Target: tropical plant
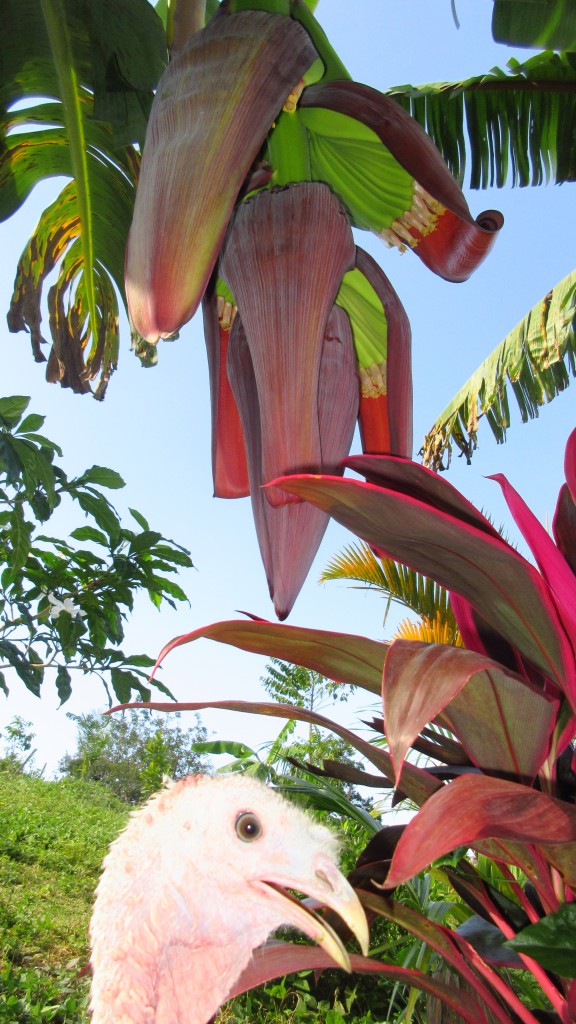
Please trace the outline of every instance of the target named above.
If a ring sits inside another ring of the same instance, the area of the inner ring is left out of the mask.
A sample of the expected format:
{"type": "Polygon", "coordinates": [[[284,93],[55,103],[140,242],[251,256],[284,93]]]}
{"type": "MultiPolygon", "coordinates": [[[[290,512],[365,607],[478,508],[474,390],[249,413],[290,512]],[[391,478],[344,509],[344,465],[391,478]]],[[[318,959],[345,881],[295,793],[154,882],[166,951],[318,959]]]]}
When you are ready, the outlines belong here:
{"type": "MultiPolygon", "coordinates": [[[[566,483],[561,487],[550,537],[503,476],[496,476],[517,525],[533,555],[536,566],[520,555],[456,489],[427,469],[401,458],[357,456],[347,462],[368,481],[309,475],[279,478],[274,485],[324,508],[378,551],[411,566],[448,589],[465,648],[401,640],[388,645],[357,636],[302,629],[258,621],[218,623],[174,639],[160,654],[202,636],[297,661],[336,680],[383,694],[383,720],[378,724],[388,741],[389,751],[304,708],[239,701],[201,701],[176,705],[182,711],[213,706],[312,721],[348,740],[396,789],[397,799],[408,798],[421,809],[406,827],[380,830],[369,843],[351,877],[363,893],[364,906],[426,942],[459,977],[458,985],[403,968],[397,979],[429,992],[470,1023],[517,1020],[530,1024],[542,1018],[569,1024],[575,1013],[576,772],[573,739],[576,732],[576,430],[566,443],[566,483]],[[470,908],[470,918],[459,928],[442,927],[393,897],[395,888],[435,863],[470,908]],[[499,876],[487,876],[467,850],[487,856],[499,866],[499,876]],[[436,767],[420,768],[405,756],[413,749],[434,757],[436,767]],[[515,982],[516,972],[529,972],[536,983],[532,989],[515,982]]],[[[388,966],[358,957],[353,962],[358,969],[388,970],[388,966]]],[[[261,978],[271,965],[263,956],[261,978]]],[[[173,705],[153,704],[159,710],[171,710],[173,705]]]]}
{"type": "Polygon", "coordinates": [[[29,397],[0,398],[0,564],[2,587],[0,598],[0,688],[8,694],[8,680],[3,670],[11,669],[32,693],[39,697],[46,672],[54,672],[59,697],[63,704],[71,695],[73,671],[97,676],[117,699],[128,699],[132,691],[146,698],[151,694],[146,680],[154,659],[144,654],[127,654],[119,647],[124,638],[124,623],[138,593],[144,592],[158,609],[165,601],[173,607],[188,598],[172,576],[192,564],[188,551],[154,531],[141,513],[131,509],[134,528],[125,527],[102,489],[122,489],[125,483],[117,472],[96,465],[70,480],[58,463],[63,454],[59,446],[40,433],[45,417],[28,411],[29,397]],[[62,539],[38,531],[48,521],[63,500],[73,500],[89,520],[62,539]]]}

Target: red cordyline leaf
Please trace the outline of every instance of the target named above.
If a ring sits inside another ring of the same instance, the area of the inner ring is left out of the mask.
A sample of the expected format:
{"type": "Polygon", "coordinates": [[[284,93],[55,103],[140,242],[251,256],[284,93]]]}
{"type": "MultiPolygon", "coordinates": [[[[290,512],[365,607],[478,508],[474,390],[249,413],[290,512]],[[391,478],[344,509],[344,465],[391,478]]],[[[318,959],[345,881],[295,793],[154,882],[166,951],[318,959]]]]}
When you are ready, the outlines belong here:
{"type": "MultiPolygon", "coordinates": [[[[574,658],[546,585],[534,567],[489,528],[481,529],[407,493],[352,480],[329,477],[294,476],[273,482],[321,508],[372,546],[461,595],[477,609],[483,618],[525,657],[560,686],[570,698],[574,682],[574,658]]],[[[402,476],[402,460],[380,457],[380,465],[390,464],[395,488],[402,476]]],[[[408,488],[414,474],[413,468],[406,473],[408,488]]],[[[441,489],[443,481],[437,478],[434,486],[441,489]]],[[[448,492],[448,504],[454,496],[448,492]]]]}
{"type": "Polygon", "coordinates": [[[427,724],[442,713],[441,720],[456,736],[473,762],[482,769],[509,774],[527,782],[532,781],[549,752],[550,738],[555,726],[559,702],[505,670],[500,664],[472,651],[436,644],[398,640],[391,645],[385,661],[383,690],[384,718],[391,757],[399,780],[403,761],[413,741],[427,724]]]}
{"type": "Polygon", "coordinates": [[[430,269],[446,279],[457,282],[466,280],[488,254],[503,223],[503,216],[497,211],[486,211],[475,221],[472,217],[462,191],[449,171],[437,148],[418,123],[393,100],[370,87],[349,81],[320,82],[307,88],[300,99],[301,107],[323,107],[357,119],[372,130],[397,160],[429,195],[444,207],[430,231],[423,235],[415,226],[409,230],[414,239],[414,251],[430,269]]]}
{"type": "Polygon", "coordinates": [[[561,487],[553,522],[553,533],[557,544],[573,573],[576,574],[576,428],[571,434],[566,445],[564,465],[566,480],[566,484],[561,487]]]}
{"type": "MultiPolygon", "coordinates": [[[[277,977],[300,970],[317,970],[334,967],[333,961],[320,948],[286,943],[270,943],[255,951],[249,964],[234,984],[228,996],[229,1000],[277,977]]],[[[353,972],[381,974],[398,983],[415,987],[443,1001],[463,1020],[473,1024],[486,1024],[486,1018],[481,1005],[474,996],[415,970],[383,963],[370,958],[352,954],[350,959],[353,972]]]]}
{"type": "Polygon", "coordinates": [[[357,686],[380,696],[383,667],[387,644],[361,636],[283,625],[262,619],[252,620],[239,619],[217,622],[174,638],[161,651],[153,671],[153,675],[166,656],[177,647],[199,639],[208,639],[227,644],[248,652],[261,654],[302,665],[335,681],[357,686]]]}
{"type": "Polygon", "coordinates": [[[565,453],[564,469],[567,484],[569,488],[574,502],[576,503],[576,428],[570,435],[566,446],[565,453]]]}
{"type": "Polygon", "coordinates": [[[555,799],[534,789],[501,779],[467,774],[455,780],[431,797],[407,826],[396,848],[386,886],[395,887],[422,871],[438,858],[463,845],[473,846],[483,839],[501,839],[545,848],[548,859],[552,859],[556,843],[561,857],[563,848],[571,854],[572,863],[567,881],[574,885],[576,838],[576,808],[572,805],[555,799]]]}
{"type": "Polygon", "coordinates": [[[288,94],[317,56],[308,34],[297,22],[284,16],[258,11],[245,11],[234,14],[218,14],[177,53],[160,80],[149,120],[126,259],[126,291],[130,315],[137,331],[151,343],[178,330],[194,314],[210,277],[237,195],[273,120],[288,94]]]}
{"type": "Polygon", "coordinates": [[[510,1021],[508,1007],[516,1013],[517,1019],[527,1024],[536,1024],[535,1019],[505,982],[497,973],[493,971],[471,945],[455,931],[436,923],[410,907],[383,896],[360,890],[358,894],[364,907],[382,916],[413,935],[439,954],[463,978],[470,988],[480,996],[484,1008],[490,1011],[491,1018],[506,1024],[510,1021]],[[500,1003],[494,991],[505,1001],[500,1003]]]}
{"type": "MultiPolygon", "coordinates": [[[[502,474],[495,474],[488,478],[495,480],[501,487],[507,504],[517,525],[532,553],[542,576],[548,584],[559,615],[576,655],[576,578],[550,536],[517,492],[502,474]]],[[[576,678],[574,684],[574,699],[576,705],[576,678]]]]}
{"type": "Polygon", "coordinates": [[[398,296],[386,276],[372,257],[360,248],[356,248],[356,268],[361,271],[374,289],[382,303],[387,327],[386,394],[375,397],[360,395],[359,422],[363,451],[378,454],[390,454],[408,457],[412,455],[413,437],[413,398],[411,355],[411,332],[408,318],[398,296]]]}
{"type": "Polygon", "coordinates": [[[212,468],[215,497],[232,498],[248,496],[250,489],[243,431],[238,409],[229,382],[227,370],[227,359],[230,331],[220,325],[216,293],[210,285],[202,300],[204,331],[209,366],[212,424],[212,468]]]}
{"type": "Polygon", "coordinates": [[[560,489],[552,525],[553,534],[558,547],[572,571],[576,576],[576,503],[573,498],[568,485],[564,484],[560,489]]]}
{"type": "MultiPolygon", "coordinates": [[[[261,471],[260,482],[267,482],[282,473],[306,470],[318,472],[325,463],[319,417],[319,378],[328,320],[344,273],[354,266],[355,248],[349,222],[341,203],[328,187],[319,183],[300,183],[281,188],[265,190],[246,200],[237,210],[221,256],[220,273],[234,294],[251,356],[260,412],[261,471]]],[[[265,495],[272,505],[279,506],[290,500],[284,492],[271,490],[265,495]]],[[[346,456],[353,435],[354,415],[347,446],[338,457],[346,456]]],[[[335,400],[331,410],[332,416],[340,416],[335,400]]],[[[352,392],[357,410],[357,383],[352,392]]],[[[330,462],[340,460],[331,451],[330,462]]]]}
{"type": "MultiPolygon", "coordinates": [[[[246,713],[306,722],[335,733],[360,752],[362,756],[376,766],[389,781],[393,781],[394,776],[392,763],[388,753],[371,743],[362,739],[353,732],[324,716],[295,705],[263,702],[233,701],[211,701],[194,702],[151,702],[129,703],[116,706],[104,713],[109,714],[119,711],[136,708],[144,708],[164,712],[199,711],[210,708],[246,713]]],[[[443,785],[426,771],[408,763],[405,768],[402,788],[404,794],[420,806],[432,795],[443,785]]]]}

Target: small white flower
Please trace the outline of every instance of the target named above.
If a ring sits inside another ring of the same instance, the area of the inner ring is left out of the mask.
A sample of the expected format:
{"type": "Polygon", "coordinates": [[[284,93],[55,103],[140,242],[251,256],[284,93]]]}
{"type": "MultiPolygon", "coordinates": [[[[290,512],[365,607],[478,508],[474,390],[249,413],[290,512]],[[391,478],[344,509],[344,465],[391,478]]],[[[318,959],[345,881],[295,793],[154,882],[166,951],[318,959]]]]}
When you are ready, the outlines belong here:
{"type": "Polygon", "coordinates": [[[81,609],[71,598],[67,597],[62,601],[50,592],[47,596],[51,606],[50,613],[50,618],[54,620],[64,611],[73,617],[83,618],[83,613],[81,609]]]}

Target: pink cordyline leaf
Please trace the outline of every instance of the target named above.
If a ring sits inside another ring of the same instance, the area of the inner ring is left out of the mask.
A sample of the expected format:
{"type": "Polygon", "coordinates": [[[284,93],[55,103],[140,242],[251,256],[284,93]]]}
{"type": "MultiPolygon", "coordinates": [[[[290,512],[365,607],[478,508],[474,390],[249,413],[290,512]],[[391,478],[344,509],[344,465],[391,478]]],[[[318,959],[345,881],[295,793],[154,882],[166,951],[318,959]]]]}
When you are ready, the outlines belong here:
{"type": "MultiPolygon", "coordinates": [[[[392,763],[388,753],[371,743],[360,738],[356,734],[324,716],[295,705],[260,702],[236,701],[202,701],[198,702],[147,702],[123,704],[110,709],[106,714],[133,708],[145,708],[162,712],[198,711],[210,708],[244,713],[257,714],[273,717],[306,722],[335,733],[360,752],[362,756],[376,766],[389,781],[393,781],[394,775],[392,763]]],[[[403,777],[403,793],[420,806],[442,786],[431,774],[411,764],[407,764],[403,777]]]]}
{"type": "Polygon", "coordinates": [[[160,81],[149,120],[126,259],[126,291],[130,315],[137,331],[150,342],[174,333],[194,314],[211,274],[237,195],[272,123],[288,94],[317,57],[307,32],[293,19],[260,11],[245,11],[229,15],[220,13],[177,52],[160,81]]]}
{"type": "Polygon", "coordinates": [[[444,278],[457,282],[466,280],[488,254],[503,223],[503,216],[497,211],[485,211],[476,221],[472,218],[462,192],[433,142],[416,121],[392,99],[367,86],[351,81],[319,82],[306,88],[300,100],[300,107],[323,107],[357,119],[372,130],[398,161],[424,190],[433,216],[423,232],[412,226],[409,232],[413,239],[409,244],[428,267],[444,278]]]}
{"type": "Polygon", "coordinates": [[[564,465],[566,484],[561,487],[553,522],[553,533],[558,547],[572,571],[576,576],[576,428],[571,434],[566,445],[564,465]]]}
{"type": "Polygon", "coordinates": [[[359,414],[359,422],[363,451],[379,454],[388,453],[409,458],[412,454],[413,438],[413,398],[411,352],[411,331],[408,318],[398,296],[385,275],[372,257],[360,248],[356,249],[356,268],[361,271],[372,286],[382,303],[387,323],[388,336],[386,370],[386,394],[377,396],[361,394],[359,414]]]}
{"type": "MultiPolygon", "coordinates": [[[[327,324],[344,273],[354,266],[355,248],[349,222],[341,203],[328,187],[319,183],[302,183],[262,191],[239,205],[221,256],[220,273],[234,294],[251,355],[260,412],[261,431],[261,482],[267,482],[284,472],[320,471],[325,461],[319,419],[319,378],[327,324]]],[[[268,490],[266,498],[275,507],[291,500],[284,492],[268,490]]],[[[331,415],[339,415],[334,402],[331,415]]],[[[347,447],[339,456],[347,455],[347,447]]]]}
{"type": "Polygon", "coordinates": [[[279,624],[260,619],[256,621],[238,619],[218,622],[175,638],[166,645],[161,652],[153,673],[169,653],[177,647],[202,638],[215,640],[252,653],[262,654],[302,665],[338,682],[354,685],[380,696],[383,666],[387,647],[385,643],[360,636],[279,624]]]}
{"type": "Polygon", "coordinates": [[[473,762],[485,770],[518,776],[522,781],[531,782],[548,754],[550,738],[555,726],[559,702],[547,696],[518,677],[506,672],[501,665],[473,651],[437,644],[398,640],[391,645],[385,661],[383,693],[384,716],[390,752],[399,780],[403,761],[413,741],[425,726],[442,712],[441,720],[456,736],[473,762]]]}
{"type": "MultiPolygon", "coordinates": [[[[526,678],[527,674],[526,667],[518,651],[505,640],[497,629],[487,623],[478,613],[469,602],[451,590],[450,595],[450,602],[464,646],[469,650],[489,657],[526,678]]],[[[532,668],[532,677],[537,674],[532,668]]]]}
{"type": "Polygon", "coordinates": [[[576,503],[576,429],[574,429],[570,435],[566,446],[565,453],[564,468],[566,481],[574,502],[576,503]]]}
{"type": "MultiPolygon", "coordinates": [[[[295,971],[333,968],[333,962],[320,948],[286,943],[270,943],[255,951],[251,961],[232,987],[228,998],[233,998],[273,979],[295,971]]],[[[463,1020],[473,1024],[485,1024],[486,1020],[481,1004],[471,995],[413,969],[398,967],[352,953],[350,959],[353,972],[380,974],[400,984],[409,985],[436,997],[444,1002],[463,1020]]]]}
{"type": "Polygon", "coordinates": [[[365,455],[352,456],[345,460],[345,465],[356,472],[364,475],[369,483],[385,487],[413,497],[437,509],[473,525],[495,538],[500,538],[500,534],[473,504],[466,499],[446,478],[407,458],[398,458],[365,455]]]}
{"type": "MultiPolygon", "coordinates": [[[[431,797],[407,826],[396,848],[386,886],[395,887],[422,871],[438,858],[463,845],[473,846],[482,839],[500,839],[545,847],[548,859],[552,859],[556,845],[561,855],[562,847],[570,853],[573,862],[576,839],[576,807],[520,784],[486,776],[466,775],[455,780],[431,797]]],[[[573,877],[568,877],[567,882],[573,885],[573,877]]]]}
{"type": "MultiPolygon", "coordinates": [[[[495,474],[488,478],[495,480],[500,486],[515,522],[531,551],[542,576],[548,584],[559,615],[576,655],[576,578],[552,539],[518,493],[502,474],[495,474]]],[[[576,707],[576,673],[573,682],[573,702],[576,707]]]]}
{"type": "MultiPolygon", "coordinates": [[[[546,585],[534,567],[499,537],[459,519],[407,494],[357,481],[332,477],[292,476],[274,481],[275,486],[280,486],[321,508],[372,546],[461,595],[473,605],[487,622],[569,695],[573,686],[574,658],[546,585]]],[[[388,460],[395,465],[395,472],[401,475],[401,460],[388,460]]]]}
{"type": "Polygon", "coordinates": [[[560,489],[552,526],[553,534],[558,547],[572,571],[576,576],[576,503],[567,484],[563,484],[560,489]]]}
{"type": "Polygon", "coordinates": [[[212,468],[215,497],[232,498],[247,496],[250,492],[244,437],[238,409],[229,382],[227,370],[227,358],[230,330],[220,325],[216,293],[210,285],[202,300],[204,331],[209,367],[212,422],[212,468]]]}

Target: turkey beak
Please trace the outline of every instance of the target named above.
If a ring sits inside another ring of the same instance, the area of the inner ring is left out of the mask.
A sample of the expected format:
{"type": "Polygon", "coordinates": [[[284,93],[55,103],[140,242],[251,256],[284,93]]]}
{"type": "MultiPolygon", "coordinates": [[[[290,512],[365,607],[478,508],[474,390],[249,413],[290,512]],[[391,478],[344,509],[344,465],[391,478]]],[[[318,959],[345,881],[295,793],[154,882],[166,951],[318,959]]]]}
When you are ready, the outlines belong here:
{"type": "Polygon", "coordinates": [[[295,926],[321,947],[332,960],[345,971],[351,972],[350,956],[340,937],[324,917],[317,913],[315,908],[328,908],[339,916],[356,938],[364,955],[368,954],[369,940],[369,931],[365,913],[357,895],[335,864],[327,857],[320,855],[315,860],[313,873],[307,878],[282,879],[282,883],[266,881],[265,885],[279,893],[285,904],[285,921],[295,926]],[[310,898],[304,904],[285,889],[293,888],[307,893],[310,898]],[[290,909],[286,908],[287,901],[291,904],[290,909]]]}
{"type": "MultiPolygon", "coordinates": [[[[369,929],[364,910],[355,891],[334,863],[326,857],[316,864],[316,876],[318,883],[313,892],[312,886],[308,886],[308,894],[321,905],[333,910],[348,927],[357,940],[363,954],[368,956],[369,940],[369,929]]],[[[328,946],[326,938],[321,944],[344,969],[350,970],[348,953],[343,947],[340,939],[330,927],[330,931],[335,936],[340,949],[344,951],[347,964],[343,964],[334,951],[328,946]]],[[[328,928],[326,920],[320,918],[322,924],[328,928]]],[[[308,912],[313,908],[308,907],[308,912]]]]}

